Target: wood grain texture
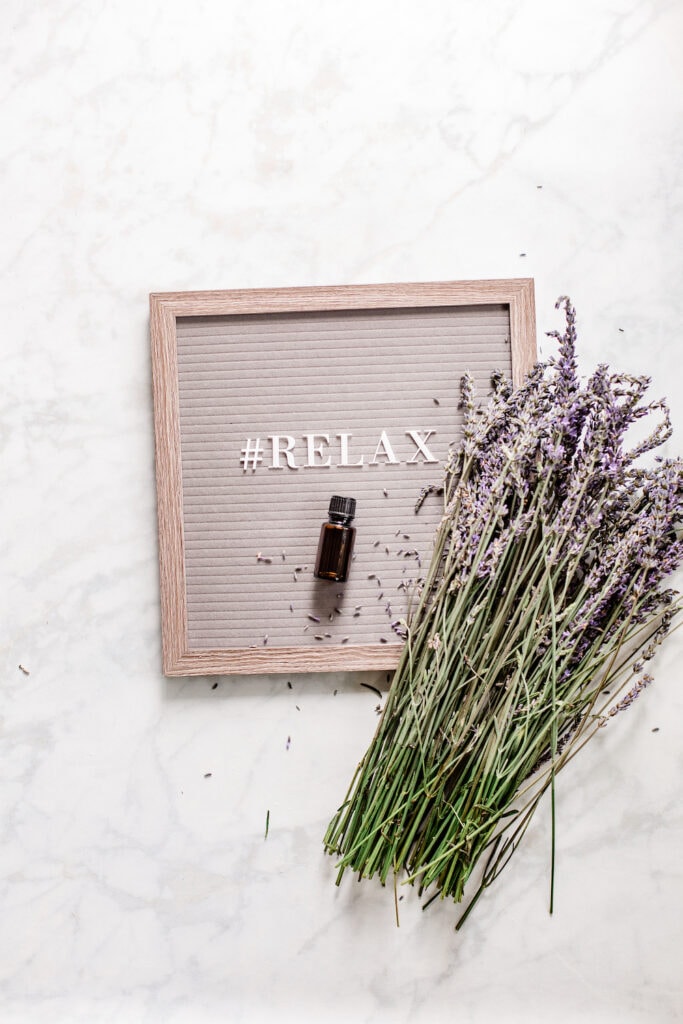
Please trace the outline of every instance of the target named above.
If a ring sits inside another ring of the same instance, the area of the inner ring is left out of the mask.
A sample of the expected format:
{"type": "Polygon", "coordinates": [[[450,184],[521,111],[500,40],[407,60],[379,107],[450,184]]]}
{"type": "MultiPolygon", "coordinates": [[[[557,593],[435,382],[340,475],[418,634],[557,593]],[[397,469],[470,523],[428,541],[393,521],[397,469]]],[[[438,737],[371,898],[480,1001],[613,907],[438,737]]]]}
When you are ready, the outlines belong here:
{"type": "Polygon", "coordinates": [[[512,356],[512,379],[514,387],[519,387],[537,359],[537,353],[534,286],[533,279],[524,279],[516,282],[509,301],[512,356]]]}
{"type": "Polygon", "coordinates": [[[178,406],[178,376],[176,334],[176,319],[171,307],[150,296],[150,310],[155,426],[156,470],[163,668],[166,674],[172,674],[187,650],[187,628],[182,496],[181,445],[178,406]]]}
{"type": "MultiPolygon", "coordinates": [[[[306,588],[295,589],[296,627],[276,621],[272,638],[261,644],[243,607],[235,612],[232,636],[224,625],[242,589],[248,609],[262,603],[268,623],[268,602],[283,608],[287,593],[276,549],[269,551],[268,573],[254,584],[254,546],[249,543],[234,563],[235,535],[226,525],[237,515],[219,463],[210,460],[232,446],[233,470],[236,441],[250,430],[243,419],[232,439],[224,429],[232,382],[232,360],[249,362],[250,347],[273,346],[273,336],[286,324],[285,343],[295,329],[320,331],[343,354],[331,360],[329,371],[348,377],[354,366],[343,355],[347,325],[349,342],[365,345],[369,336],[378,358],[386,358],[377,341],[405,337],[401,315],[417,328],[418,353],[420,329],[436,338],[445,325],[454,337],[445,307],[481,306],[483,331],[485,353],[489,331],[493,364],[481,357],[475,370],[480,388],[493,367],[504,369],[518,383],[535,360],[533,281],[465,282],[158,294],[150,296],[154,387],[162,620],[163,664],[166,675],[324,671],[392,668],[398,659],[401,644],[391,631],[385,632],[384,643],[368,642],[379,623],[377,604],[364,620],[365,630],[340,629],[340,619],[324,631],[324,643],[296,639],[307,609],[330,611],[331,591],[322,597],[306,576],[306,588]],[[501,320],[490,314],[496,304],[505,307],[509,365],[501,365],[501,320]],[[338,643],[342,631],[352,638],[345,646],[338,643]]],[[[355,476],[354,487],[361,480],[366,517],[376,526],[380,478],[365,474],[355,476]]],[[[289,352],[274,345],[272,378],[279,373],[292,391],[304,389],[311,360],[289,377],[277,360],[289,352]]],[[[311,495],[316,494],[315,529],[322,517],[319,506],[327,483],[314,480],[317,470],[300,469],[311,495]]],[[[259,403],[258,374],[242,379],[242,409],[259,403]]],[[[357,570],[353,599],[369,610],[368,582],[362,586],[357,570]]],[[[422,364],[418,357],[415,374],[405,380],[405,394],[419,393],[422,364]]],[[[391,496],[413,502],[418,474],[391,496]]],[[[297,544],[310,543],[313,518],[292,539],[297,564],[297,544]]],[[[282,414],[278,389],[270,387],[269,403],[276,418],[282,414]]],[[[360,435],[372,426],[372,411],[366,424],[361,416],[353,429],[360,435]]],[[[359,557],[367,576],[369,535],[362,531],[366,547],[359,557]]],[[[274,490],[270,481],[260,500],[272,503],[274,490]]],[[[386,561],[383,571],[393,582],[397,569],[386,561]]],[[[425,401],[433,389],[427,372],[423,387],[425,401]]],[[[424,520],[418,529],[433,534],[433,521],[424,520]]],[[[308,429],[325,430],[314,415],[308,429]]],[[[353,488],[334,487],[335,493],[353,493],[353,488]]],[[[265,481],[265,475],[254,483],[254,495],[265,481]]],[[[421,481],[435,468],[422,466],[421,481]]],[[[271,418],[267,429],[276,432],[279,425],[271,418]]],[[[291,421],[302,431],[306,420],[291,421]]],[[[285,503],[300,491],[298,484],[285,503]]]]}
{"type": "Polygon", "coordinates": [[[354,647],[336,646],[313,652],[306,648],[294,647],[274,650],[224,649],[191,651],[181,656],[163,672],[168,676],[184,676],[230,674],[245,675],[344,671],[393,670],[398,663],[398,653],[396,648],[387,649],[376,645],[359,645],[354,647]]]}
{"type": "Polygon", "coordinates": [[[162,306],[178,317],[203,316],[243,313],[275,312],[417,306],[504,304],[519,306],[519,314],[515,318],[515,330],[520,332],[520,355],[528,351],[530,335],[535,349],[533,306],[533,278],[501,280],[421,282],[389,284],[368,284],[348,286],[325,286],[154,293],[150,297],[151,304],[162,306]],[[524,313],[532,318],[525,322],[524,313]]]}

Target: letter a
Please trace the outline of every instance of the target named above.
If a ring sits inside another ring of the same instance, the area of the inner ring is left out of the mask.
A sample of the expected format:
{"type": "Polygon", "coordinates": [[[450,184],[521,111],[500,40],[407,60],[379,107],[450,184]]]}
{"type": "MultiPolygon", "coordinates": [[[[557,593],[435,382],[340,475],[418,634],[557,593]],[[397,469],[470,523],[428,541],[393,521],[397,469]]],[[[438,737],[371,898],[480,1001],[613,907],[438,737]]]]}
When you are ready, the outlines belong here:
{"type": "Polygon", "coordinates": [[[378,464],[378,456],[382,455],[386,456],[387,464],[398,464],[399,462],[394,452],[388,437],[386,431],[382,431],[376,450],[370,464],[378,464]]]}

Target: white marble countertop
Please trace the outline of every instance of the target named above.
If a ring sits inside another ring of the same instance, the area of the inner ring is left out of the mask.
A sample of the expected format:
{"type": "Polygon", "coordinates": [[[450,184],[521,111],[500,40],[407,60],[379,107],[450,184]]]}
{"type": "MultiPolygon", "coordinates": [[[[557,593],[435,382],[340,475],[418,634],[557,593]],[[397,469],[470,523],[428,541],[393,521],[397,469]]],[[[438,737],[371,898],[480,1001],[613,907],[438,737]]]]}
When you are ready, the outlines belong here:
{"type": "Polygon", "coordinates": [[[548,916],[550,822],[543,807],[521,850],[460,933],[453,932],[458,908],[444,901],[424,912],[408,889],[397,930],[391,894],[372,883],[334,885],[334,862],[322,852],[321,836],[376,725],[375,697],[352,675],[253,678],[167,680],[161,675],[147,294],[159,290],[532,276],[536,279],[539,334],[562,325],[553,301],[568,292],[578,308],[582,368],[601,362],[653,376],[653,397],[668,396],[676,428],[668,453],[683,449],[683,382],[680,351],[683,317],[683,4],[656,0],[446,2],[215,2],[6,3],[0,9],[2,412],[2,702],[0,708],[0,1016],[5,1024],[283,1022],[658,1022],[683,1018],[682,749],[681,633],[671,638],[654,665],[656,684],[559,779],[556,911],[548,916]]]}

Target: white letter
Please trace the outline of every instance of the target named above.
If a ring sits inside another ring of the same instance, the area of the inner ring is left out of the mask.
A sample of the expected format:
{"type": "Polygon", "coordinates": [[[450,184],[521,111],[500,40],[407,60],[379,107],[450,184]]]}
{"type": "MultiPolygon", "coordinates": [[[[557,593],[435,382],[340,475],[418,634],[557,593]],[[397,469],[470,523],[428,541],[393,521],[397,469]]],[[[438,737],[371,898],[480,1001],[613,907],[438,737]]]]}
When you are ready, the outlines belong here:
{"type": "Polygon", "coordinates": [[[323,453],[323,444],[329,444],[329,435],[323,434],[306,434],[303,435],[307,442],[307,450],[308,454],[307,467],[321,467],[330,466],[331,462],[330,456],[328,454],[326,461],[322,461],[316,464],[314,456],[319,455],[322,459],[323,453]],[[321,438],[321,443],[317,445],[315,443],[316,438],[321,438]]]}
{"type": "Polygon", "coordinates": [[[377,464],[378,456],[382,453],[387,459],[387,463],[398,464],[399,462],[395,455],[388,437],[386,431],[382,431],[375,453],[371,461],[371,464],[377,464]]]}
{"type": "Polygon", "coordinates": [[[292,450],[294,447],[295,442],[294,438],[288,435],[272,435],[270,439],[272,443],[272,463],[269,469],[279,469],[283,468],[280,462],[280,455],[283,454],[290,469],[297,469],[298,467],[295,462],[292,450]],[[286,442],[285,448],[281,450],[280,445],[281,439],[286,442]]]}
{"type": "Polygon", "coordinates": [[[407,461],[411,463],[417,462],[417,457],[421,452],[424,456],[424,462],[431,463],[438,463],[438,461],[427,447],[426,442],[435,430],[429,430],[424,433],[424,437],[419,436],[424,432],[413,430],[409,430],[405,433],[409,435],[417,447],[417,449],[413,457],[407,461]]]}
{"type": "Polygon", "coordinates": [[[344,432],[337,435],[340,439],[341,451],[341,461],[337,464],[340,466],[363,466],[364,457],[362,454],[356,463],[351,464],[349,461],[349,439],[353,434],[344,432]]]}

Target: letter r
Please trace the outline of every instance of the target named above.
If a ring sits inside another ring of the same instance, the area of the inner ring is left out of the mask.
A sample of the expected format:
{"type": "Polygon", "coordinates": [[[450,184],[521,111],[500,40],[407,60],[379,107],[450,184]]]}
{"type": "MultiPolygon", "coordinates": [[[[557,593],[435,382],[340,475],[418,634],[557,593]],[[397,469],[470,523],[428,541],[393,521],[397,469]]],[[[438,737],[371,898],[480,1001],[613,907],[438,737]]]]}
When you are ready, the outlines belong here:
{"type": "Polygon", "coordinates": [[[294,458],[293,449],[295,444],[295,440],[292,436],[286,435],[272,435],[270,439],[272,443],[272,457],[270,469],[280,469],[284,468],[280,461],[280,456],[284,455],[287,465],[291,469],[299,469],[294,458]],[[281,440],[285,442],[284,448],[279,447],[281,440]]]}

